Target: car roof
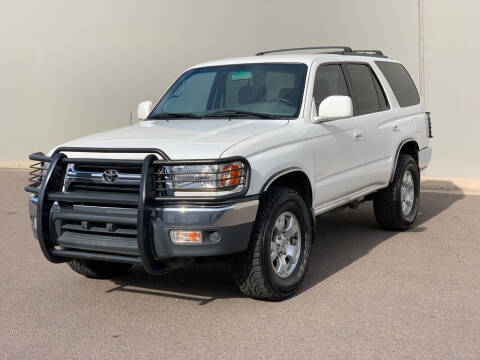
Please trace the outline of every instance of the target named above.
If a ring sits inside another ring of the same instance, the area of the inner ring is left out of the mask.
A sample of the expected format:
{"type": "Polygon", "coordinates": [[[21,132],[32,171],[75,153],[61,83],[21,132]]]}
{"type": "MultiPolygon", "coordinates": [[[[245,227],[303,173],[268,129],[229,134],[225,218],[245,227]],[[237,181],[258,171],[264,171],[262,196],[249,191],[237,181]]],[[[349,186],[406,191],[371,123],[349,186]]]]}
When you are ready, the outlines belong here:
{"type": "Polygon", "coordinates": [[[328,62],[341,61],[371,62],[377,60],[395,62],[397,62],[385,57],[354,55],[347,55],[327,53],[305,54],[292,53],[290,54],[266,55],[256,56],[241,57],[221,59],[205,62],[192,66],[191,68],[214,66],[242,64],[255,63],[303,63],[309,66],[316,60],[324,61],[328,62]]]}

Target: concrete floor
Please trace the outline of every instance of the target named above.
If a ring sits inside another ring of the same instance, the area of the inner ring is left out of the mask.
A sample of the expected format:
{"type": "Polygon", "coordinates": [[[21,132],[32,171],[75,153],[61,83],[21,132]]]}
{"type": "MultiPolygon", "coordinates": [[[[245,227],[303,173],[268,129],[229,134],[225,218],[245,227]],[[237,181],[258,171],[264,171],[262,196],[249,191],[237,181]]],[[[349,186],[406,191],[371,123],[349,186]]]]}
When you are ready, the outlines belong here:
{"type": "Polygon", "coordinates": [[[348,210],[323,216],[320,220],[310,268],[300,292],[292,298],[279,303],[260,302],[243,297],[235,287],[228,264],[196,265],[155,278],[138,269],[123,277],[113,280],[89,280],[74,273],[64,264],[54,265],[44,259],[28,225],[27,212],[27,195],[22,189],[27,177],[24,171],[2,170],[0,174],[0,220],[2,245],[0,255],[0,359],[93,359],[278,358],[351,359],[480,359],[480,197],[448,193],[424,193],[419,217],[412,231],[400,233],[382,231],[377,228],[370,203],[365,203],[357,210],[348,210]]]}

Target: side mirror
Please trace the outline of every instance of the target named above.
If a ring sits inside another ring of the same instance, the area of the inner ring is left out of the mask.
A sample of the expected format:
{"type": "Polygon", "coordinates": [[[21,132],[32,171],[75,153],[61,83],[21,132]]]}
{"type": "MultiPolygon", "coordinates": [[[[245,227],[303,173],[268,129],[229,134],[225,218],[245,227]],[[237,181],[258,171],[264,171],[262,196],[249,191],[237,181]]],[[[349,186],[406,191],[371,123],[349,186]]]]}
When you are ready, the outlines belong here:
{"type": "Polygon", "coordinates": [[[146,101],[139,103],[137,110],[137,118],[141,120],[145,120],[147,118],[151,111],[153,106],[151,101],[146,101]]]}
{"type": "Polygon", "coordinates": [[[344,118],[348,118],[353,116],[353,106],[351,98],[348,96],[335,95],[325,98],[320,104],[318,110],[318,116],[314,117],[313,120],[314,123],[321,123],[344,118]]]}

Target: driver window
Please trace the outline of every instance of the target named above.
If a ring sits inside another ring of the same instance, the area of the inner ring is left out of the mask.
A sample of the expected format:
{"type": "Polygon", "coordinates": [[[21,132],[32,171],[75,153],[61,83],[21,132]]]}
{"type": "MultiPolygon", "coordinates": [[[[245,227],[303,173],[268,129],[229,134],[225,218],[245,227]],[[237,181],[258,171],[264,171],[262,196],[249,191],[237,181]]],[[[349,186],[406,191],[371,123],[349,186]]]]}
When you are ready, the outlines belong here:
{"type": "Polygon", "coordinates": [[[342,70],[340,65],[336,64],[331,64],[327,65],[322,65],[318,67],[315,77],[315,81],[314,86],[313,95],[315,103],[315,110],[318,109],[319,104],[327,97],[333,95],[340,95],[349,96],[348,90],[345,78],[342,70]]]}

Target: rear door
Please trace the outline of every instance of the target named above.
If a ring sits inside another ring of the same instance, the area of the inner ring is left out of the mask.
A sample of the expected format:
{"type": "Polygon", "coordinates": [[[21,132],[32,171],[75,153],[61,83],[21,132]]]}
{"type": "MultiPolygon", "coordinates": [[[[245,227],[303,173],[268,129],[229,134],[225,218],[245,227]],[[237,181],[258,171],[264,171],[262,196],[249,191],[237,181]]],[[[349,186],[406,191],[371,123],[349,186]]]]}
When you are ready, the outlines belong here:
{"type": "Polygon", "coordinates": [[[348,63],[344,64],[354,95],[357,119],[362,123],[363,133],[363,139],[365,146],[364,158],[362,160],[362,169],[358,174],[358,181],[366,188],[383,185],[388,177],[386,174],[389,172],[389,164],[391,160],[391,149],[395,133],[392,112],[384,90],[370,64],[357,62],[359,63],[348,63]]]}

